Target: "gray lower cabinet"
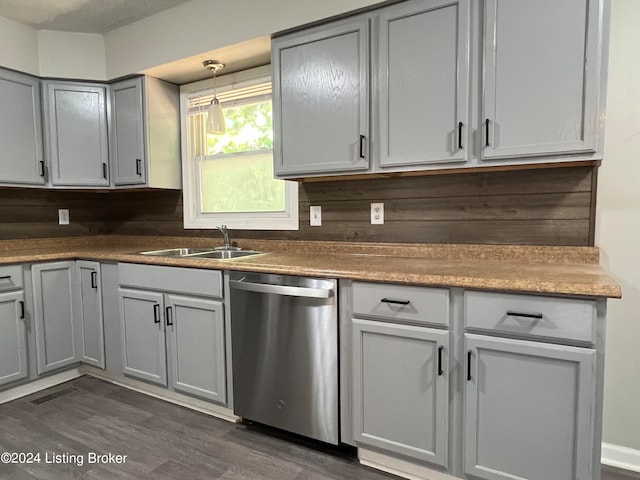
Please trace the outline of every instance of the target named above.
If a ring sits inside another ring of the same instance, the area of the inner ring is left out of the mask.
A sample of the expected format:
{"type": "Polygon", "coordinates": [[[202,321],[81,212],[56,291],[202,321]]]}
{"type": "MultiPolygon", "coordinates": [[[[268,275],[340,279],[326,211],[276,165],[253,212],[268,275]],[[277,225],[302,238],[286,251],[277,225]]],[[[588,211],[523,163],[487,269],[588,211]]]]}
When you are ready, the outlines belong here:
{"type": "Polygon", "coordinates": [[[128,264],[119,264],[119,294],[123,364],[123,371],[126,375],[170,388],[175,391],[188,394],[225,405],[228,397],[227,387],[226,332],[222,292],[222,276],[220,271],[172,267],[128,264]]]}
{"type": "Polygon", "coordinates": [[[31,270],[34,296],[34,318],[36,342],[37,373],[41,374],[77,363],[81,360],[80,349],[79,320],[76,296],[78,291],[76,266],[74,261],[66,261],[33,265],[31,270]]]}
{"type": "Polygon", "coordinates": [[[80,353],[82,362],[104,369],[105,365],[104,332],[104,320],[102,298],[102,281],[100,263],[91,261],[77,261],[76,266],[78,282],[78,286],[80,333],[82,345],[80,353]]]}
{"type": "Polygon", "coordinates": [[[374,447],[424,461],[443,467],[447,467],[449,377],[447,357],[449,332],[444,330],[352,318],[353,427],[354,439],[359,445],[374,447]]]}
{"type": "Polygon", "coordinates": [[[107,86],[98,84],[85,84],[73,82],[44,81],[45,109],[44,111],[47,155],[49,159],[50,181],[53,186],[78,186],[109,187],[108,165],[109,159],[107,124],[107,86]]]}
{"type": "Polygon", "coordinates": [[[175,390],[191,394],[221,403],[226,402],[226,389],[224,320],[222,303],[218,301],[175,295],[167,295],[166,313],[167,345],[167,356],[170,361],[171,375],[171,385],[175,390]]]}
{"type": "Polygon", "coordinates": [[[24,292],[20,290],[0,294],[0,386],[28,377],[27,350],[27,335],[24,308],[24,292]]]}
{"type": "Polygon", "coordinates": [[[592,349],[465,333],[468,368],[465,387],[464,430],[464,472],[486,480],[510,480],[517,479],[542,480],[551,479],[560,480],[593,479],[594,413],[596,389],[594,374],[596,366],[596,350],[592,349]]]}
{"type": "Polygon", "coordinates": [[[2,148],[0,152],[0,183],[23,185],[44,185],[46,181],[44,167],[41,110],[40,82],[38,78],[0,68],[0,135],[0,144],[2,148]]]}

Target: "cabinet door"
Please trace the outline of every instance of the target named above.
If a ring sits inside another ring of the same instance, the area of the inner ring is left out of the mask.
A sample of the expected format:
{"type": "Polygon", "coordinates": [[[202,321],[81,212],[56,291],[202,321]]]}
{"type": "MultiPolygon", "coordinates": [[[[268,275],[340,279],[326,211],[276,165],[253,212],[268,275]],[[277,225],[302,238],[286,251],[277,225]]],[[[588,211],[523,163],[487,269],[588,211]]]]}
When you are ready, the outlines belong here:
{"type": "Polygon", "coordinates": [[[79,286],[79,308],[80,332],[82,343],[80,354],[82,362],[105,369],[104,339],[104,327],[102,301],[101,272],[99,262],[83,261],[77,261],[76,263],[79,286]]]}
{"type": "Polygon", "coordinates": [[[446,360],[448,348],[448,331],[363,320],[353,318],[352,323],[353,371],[353,408],[354,438],[356,442],[394,452],[442,466],[447,466],[448,392],[448,364],[446,360]]]}
{"type": "Polygon", "coordinates": [[[145,146],[143,86],[141,77],[127,80],[111,84],[111,108],[112,166],[114,173],[114,185],[120,185],[144,184],[146,180],[145,146]]]}
{"type": "Polygon", "coordinates": [[[596,351],[589,349],[477,335],[465,334],[465,341],[469,360],[465,390],[465,432],[464,443],[465,473],[489,480],[525,479],[534,480],[571,480],[592,478],[592,456],[594,420],[593,416],[595,392],[594,378],[596,351]]]}
{"type": "Polygon", "coordinates": [[[379,162],[382,167],[468,160],[469,147],[469,43],[470,21],[468,0],[418,0],[386,8],[379,14],[378,79],[378,99],[380,115],[379,133],[380,137],[379,162]]]}
{"type": "Polygon", "coordinates": [[[24,295],[22,291],[0,294],[0,386],[24,378],[28,377],[27,352],[27,338],[24,315],[24,295]]]}
{"type": "Polygon", "coordinates": [[[319,173],[332,173],[350,170],[366,170],[369,166],[369,19],[361,17],[338,25],[323,27],[306,34],[274,40],[272,51],[274,100],[274,162],[276,175],[285,176],[319,173]]]}
{"type": "Polygon", "coordinates": [[[43,185],[45,180],[42,133],[41,114],[40,80],[34,77],[0,69],[0,136],[0,182],[7,183],[43,185]]]}
{"type": "Polygon", "coordinates": [[[223,304],[216,301],[173,295],[167,295],[166,319],[168,355],[172,369],[171,376],[171,386],[176,390],[195,395],[224,404],[226,400],[226,373],[223,304]]]}
{"type": "Polygon", "coordinates": [[[34,265],[32,271],[36,341],[37,367],[38,375],[73,364],[80,360],[79,347],[78,314],[75,299],[77,288],[77,282],[75,262],[59,262],[34,265]]]}
{"type": "Polygon", "coordinates": [[[123,370],[125,374],[167,387],[167,377],[163,293],[149,292],[125,289],[120,288],[119,293],[121,324],[123,363],[123,370]]]}
{"type": "Polygon", "coordinates": [[[50,160],[51,184],[58,186],[108,186],[108,148],[106,98],[106,86],[45,82],[46,105],[47,149],[50,160]]]}
{"type": "Polygon", "coordinates": [[[591,152],[595,151],[599,88],[599,34],[600,0],[567,0],[560,2],[553,0],[486,0],[485,5],[484,45],[484,61],[482,157],[487,159],[531,155],[549,155],[591,152]]]}

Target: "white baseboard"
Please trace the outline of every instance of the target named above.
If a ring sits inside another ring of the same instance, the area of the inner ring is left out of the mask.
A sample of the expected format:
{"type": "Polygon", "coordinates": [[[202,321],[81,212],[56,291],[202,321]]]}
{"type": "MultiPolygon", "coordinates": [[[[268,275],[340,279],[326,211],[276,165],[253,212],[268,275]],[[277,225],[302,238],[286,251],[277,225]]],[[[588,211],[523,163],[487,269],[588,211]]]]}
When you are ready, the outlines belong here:
{"type": "Polygon", "coordinates": [[[80,368],[81,372],[123,387],[166,401],[228,421],[235,423],[239,422],[241,418],[233,414],[233,411],[224,407],[168,390],[165,388],[156,386],[121,375],[114,375],[110,373],[92,366],[85,365],[80,368]]]}
{"type": "Polygon", "coordinates": [[[633,472],[640,473],[640,450],[633,449],[602,442],[602,450],[601,461],[603,465],[633,472]]]}
{"type": "Polygon", "coordinates": [[[85,374],[78,368],[74,368],[74,369],[33,381],[27,384],[18,386],[2,392],[0,392],[0,404],[15,400],[52,387],[79,377],[85,374]]]}
{"type": "Polygon", "coordinates": [[[460,479],[428,468],[414,463],[362,448],[358,448],[358,458],[361,464],[398,476],[411,480],[460,480],[460,479]]]}

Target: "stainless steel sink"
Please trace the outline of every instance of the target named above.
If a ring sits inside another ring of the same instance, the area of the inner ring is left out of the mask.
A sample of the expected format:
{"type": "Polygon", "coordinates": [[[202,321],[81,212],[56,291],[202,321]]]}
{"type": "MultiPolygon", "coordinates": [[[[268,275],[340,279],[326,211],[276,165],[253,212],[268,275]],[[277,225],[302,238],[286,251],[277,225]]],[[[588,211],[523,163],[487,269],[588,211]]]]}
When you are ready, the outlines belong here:
{"type": "Polygon", "coordinates": [[[170,249],[165,249],[149,251],[139,252],[143,255],[156,256],[179,257],[191,256],[211,252],[215,249],[211,248],[172,248],[170,249]]]}
{"type": "Polygon", "coordinates": [[[230,259],[263,253],[249,250],[233,249],[223,249],[218,247],[217,249],[211,248],[174,248],[140,252],[141,255],[175,257],[203,258],[218,259],[230,259]]]}
{"type": "Polygon", "coordinates": [[[217,250],[213,251],[196,254],[190,256],[197,258],[224,259],[230,259],[260,254],[262,252],[246,250],[217,250]]]}

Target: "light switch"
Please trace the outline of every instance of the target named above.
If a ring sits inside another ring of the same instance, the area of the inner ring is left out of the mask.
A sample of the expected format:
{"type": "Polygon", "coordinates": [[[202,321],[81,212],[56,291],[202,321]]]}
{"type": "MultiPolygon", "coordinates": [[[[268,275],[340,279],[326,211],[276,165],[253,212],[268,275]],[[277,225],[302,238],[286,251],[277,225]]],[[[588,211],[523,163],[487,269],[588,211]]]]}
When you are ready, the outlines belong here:
{"type": "Polygon", "coordinates": [[[321,226],[322,224],[321,210],[321,206],[310,206],[310,226],[321,226]]]}
{"type": "Polygon", "coordinates": [[[59,225],[69,225],[70,221],[69,210],[67,209],[60,209],[58,210],[59,218],[59,225]]]}
{"type": "Polygon", "coordinates": [[[371,203],[371,224],[384,224],[384,203],[371,203]]]}

